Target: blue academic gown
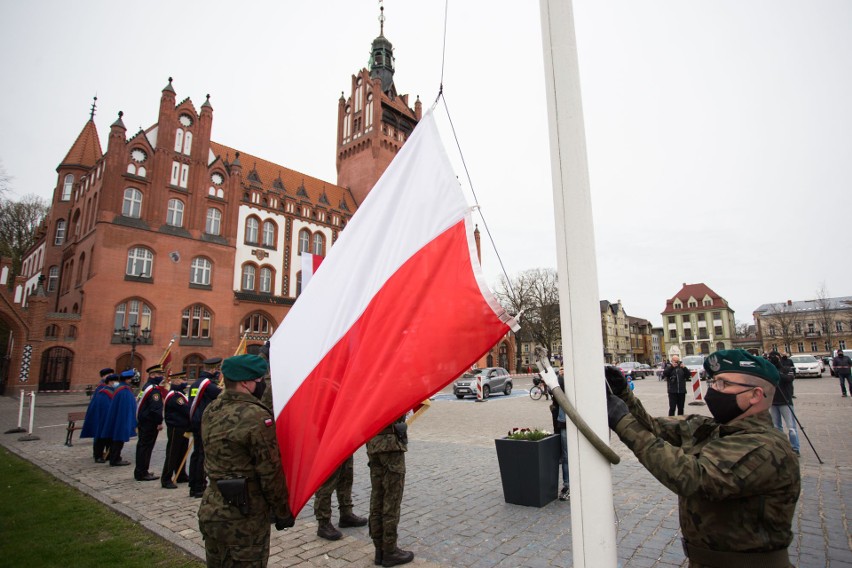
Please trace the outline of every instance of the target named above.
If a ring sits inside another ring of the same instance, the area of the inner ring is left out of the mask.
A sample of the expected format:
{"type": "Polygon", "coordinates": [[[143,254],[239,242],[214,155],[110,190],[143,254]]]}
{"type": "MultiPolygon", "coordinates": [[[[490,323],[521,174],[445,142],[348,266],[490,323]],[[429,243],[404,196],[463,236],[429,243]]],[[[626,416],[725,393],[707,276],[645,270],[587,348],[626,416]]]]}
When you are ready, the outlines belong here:
{"type": "Polygon", "coordinates": [[[80,437],[83,438],[98,438],[101,427],[107,417],[112,397],[112,391],[107,385],[102,383],[96,387],[89,405],[87,409],[83,426],[80,437]]]}
{"type": "Polygon", "coordinates": [[[136,435],[136,399],[130,387],[123,382],[114,390],[112,399],[106,419],[100,431],[99,437],[111,439],[115,442],[120,441],[127,442],[132,437],[136,435]]]}

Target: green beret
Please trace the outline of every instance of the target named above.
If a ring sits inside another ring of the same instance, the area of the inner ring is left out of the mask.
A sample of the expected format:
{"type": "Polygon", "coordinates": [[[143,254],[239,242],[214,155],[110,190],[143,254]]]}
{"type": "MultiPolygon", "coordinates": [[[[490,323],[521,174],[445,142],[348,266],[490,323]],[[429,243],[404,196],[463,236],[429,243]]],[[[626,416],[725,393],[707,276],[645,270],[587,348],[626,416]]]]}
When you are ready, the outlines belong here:
{"type": "Polygon", "coordinates": [[[248,381],[263,377],[267,373],[268,365],[266,361],[260,356],[249,354],[245,354],[230,357],[224,360],[221,369],[225,379],[232,381],[248,381]]]}
{"type": "Polygon", "coordinates": [[[703,365],[709,377],[728,372],[747,374],[761,378],[777,386],[780,380],[780,376],[778,370],[769,360],[753,355],[742,349],[719,350],[706,358],[703,365]]]}

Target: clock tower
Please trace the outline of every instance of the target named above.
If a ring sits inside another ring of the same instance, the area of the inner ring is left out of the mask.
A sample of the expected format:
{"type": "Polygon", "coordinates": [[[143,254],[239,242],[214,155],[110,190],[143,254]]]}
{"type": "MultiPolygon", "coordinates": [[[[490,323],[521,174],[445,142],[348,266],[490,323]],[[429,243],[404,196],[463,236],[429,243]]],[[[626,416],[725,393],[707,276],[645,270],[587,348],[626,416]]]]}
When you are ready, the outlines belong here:
{"type": "Polygon", "coordinates": [[[398,95],[393,79],[395,63],[392,44],[383,34],[384,15],[382,6],[380,18],[380,34],[372,42],[369,68],[363,68],[351,77],[350,95],[347,99],[341,92],[338,111],[337,158],[338,185],[350,189],[359,206],[411,133],[422,115],[422,106],[419,97],[414,104],[414,109],[409,107],[408,94],[398,95]]]}

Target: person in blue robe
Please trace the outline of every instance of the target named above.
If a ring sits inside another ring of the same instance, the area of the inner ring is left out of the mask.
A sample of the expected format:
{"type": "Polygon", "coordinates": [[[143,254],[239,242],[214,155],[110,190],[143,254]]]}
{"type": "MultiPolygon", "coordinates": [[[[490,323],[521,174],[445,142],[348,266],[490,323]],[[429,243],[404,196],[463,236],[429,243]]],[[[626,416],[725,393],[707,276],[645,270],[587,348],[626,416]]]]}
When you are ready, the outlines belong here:
{"type": "Polygon", "coordinates": [[[131,437],[135,436],[136,422],[136,398],[126,381],[135,375],[134,370],[128,370],[121,373],[118,377],[117,386],[114,387],[112,399],[106,419],[99,433],[101,437],[111,438],[109,461],[109,466],[121,466],[130,465],[129,461],[122,459],[121,452],[124,445],[131,437]]]}
{"type": "Polygon", "coordinates": [[[105,463],[104,454],[111,443],[110,439],[100,437],[99,432],[107,416],[112,396],[112,390],[109,385],[114,380],[118,378],[111,367],[100,370],[100,382],[95,389],[87,409],[80,438],[93,438],[93,458],[96,463],[105,463]]]}

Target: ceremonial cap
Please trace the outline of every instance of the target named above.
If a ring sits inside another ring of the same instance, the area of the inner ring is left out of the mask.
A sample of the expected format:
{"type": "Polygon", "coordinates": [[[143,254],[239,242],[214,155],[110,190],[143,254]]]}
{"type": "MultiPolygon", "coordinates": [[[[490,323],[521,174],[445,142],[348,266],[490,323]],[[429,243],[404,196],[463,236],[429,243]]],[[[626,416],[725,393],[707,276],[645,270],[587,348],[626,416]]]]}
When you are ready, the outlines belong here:
{"type": "Polygon", "coordinates": [[[212,358],[205,359],[202,363],[207,366],[210,366],[217,365],[223,361],[224,360],[220,357],[210,357],[212,358]]]}
{"type": "Polygon", "coordinates": [[[101,377],[114,373],[114,369],[112,368],[103,368],[105,369],[101,369],[99,373],[101,377]]]}
{"type": "Polygon", "coordinates": [[[124,371],[120,373],[120,377],[123,378],[133,378],[135,375],[135,371],[131,369],[124,371]]]}
{"type": "Polygon", "coordinates": [[[226,379],[232,381],[248,381],[257,379],[263,377],[266,373],[268,369],[267,362],[260,356],[249,354],[244,354],[231,357],[225,359],[222,365],[222,371],[226,379]]]}
{"type": "Polygon", "coordinates": [[[170,379],[174,380],[175,379],[181,380],[185,380],[186,378],[187,373],[185,371],[181,371],[179,372],[170,374],[170,379]]]}
{"type": "Polygon", "coordinates": [[[164,371],[161,365],[157,364],[146,369],[146,373],[151,374],[152,374],[158,373],[163,375],[164,371]]]}
{"type": "Polygon", "coordinates": [[[110,373],[112,374],[107,375],[105,379],[106,381],[110,381],[119,380],[119,375],[114,373],[110,373]]]}
{"type": "Polygon", "coordinates": [[[779,372],[772,362],[760,357],[753,355],[742,349],[716,351],[706,358],[703,365],[709,377],[728,372],[747,374],[763,379],[777,386],[780,381],[779,372]]]}

